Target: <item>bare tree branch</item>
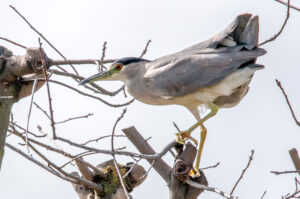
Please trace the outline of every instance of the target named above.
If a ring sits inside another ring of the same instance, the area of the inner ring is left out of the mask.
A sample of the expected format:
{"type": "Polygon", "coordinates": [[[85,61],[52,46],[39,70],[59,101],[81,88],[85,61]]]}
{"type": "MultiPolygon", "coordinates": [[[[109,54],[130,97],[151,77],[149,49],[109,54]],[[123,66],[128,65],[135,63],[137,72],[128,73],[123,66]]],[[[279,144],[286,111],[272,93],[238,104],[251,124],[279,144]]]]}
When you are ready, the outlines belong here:
{"type": "MultiPolygon", "coordinates": [[[[288,4],[280,0],[275,0],[275,1],[287,6],[288,6],[288,4]]],[[[300,11],[300,8],[296,7],[292,5],[290,5],[291,8],[295,10],[300,11]]]]}
{"type": "MultiPolygon", "coordinates": [[[[122,129],[122,130],[128,138],[136,147],[139,151],[141,153],[146,155],[151,154],[155,154],[155,152],[147,143],[144,139],[138,132],[135,128],[136,127],[128,127],[130,128],[122,129]]],[[[164,180],[168,185],[170,181],[170,175],[169,177],[172,168],[164,161],[161,159],[156,159],[158,160],[154,163],[153,167],[159,174],[164,180]]],[[[150,160],[147,161],[151,164],[152,164],[152,161],[150,160]]],[[[172,146],[174,146],[175,142],[174,143],[173,141],[172,146]]]]}
{"type": "MultiPolygon", "coordinates": [[[[52,104],[52,100],[50,92],[49,82],[48,78],[47,69],[46,60],[44,55],[42,51],[42,44],[39,37],[39,48],[42,59],[42,65],[45,78],[46,85],[48,97],[49,108],[50,116],[51,125],[53,137],[53,139],[56,139],[56,132],[54,118],[52,104]]],[[[14,9],[13,6],[12,8],[14,9]]],[[[16,12],[18,13],[17,10],[16,12]]]]}
{"type": "Polygon", "coordinates": [[[265,45],[266,44],[272,41],[276,40],[283,31],[287,23],[290,16],[290,0],[288,0],[287,11],[286,17],[284,22],[280,30],[279,31],[279,32],[269,39],[259,44],[259,46],[265,45]]]}
{"type": "Polygon", "coordinates": [[[88,114],[81,116],[80,116],[69,118],[65,120],[58,122],[54,123],[56,124],[60,124],[65,123],[70,121],[84,118],[87,118],[94,115],[92,113],[88,113],[88,114]]]}
{"type": "Polygon", "coordinates": [[[220,164],[220,162],[218,162],[214,165],[210,166],[200,169],[203,170],[204,170],[218,167],[220,164]]]}
{"type": "MultiPolygon", "coordinates": [[[[98,100],[109,106],[114,107],[114,108],[126,106],[130,104],[135,100],[134,98],[127,102],[123,104],[112,104],[106,101],[99,97],[94,96],[87,93],[81,91],[73,87],[58,81],[54,80],[50,80],[48,81],[53,83],[58,84],[65,87],[77,92],[78,93],[82,95],[90,97],[98,100]]],[[[44,80],[40,80],[38,81],[42,81],[44,80]]]]}
{"type": "MultiPolygon", "coordinates": [[[[28,137],[28,141],[32,143],[36,144],[46,149],[57,153],[72,159],[72,160],[76,160],[80,162],[82,164],[90,168],[96,173],[102,177],[105,178],[106,176],[103,172],[94,166],[87,162],[82,159],[78,158],[81,156],[74,156],[66,152],[56,148],[54,148],[50,146],[33,139],[29,138],[28,137]]],[[[16,130],[14,129],[11,131],[10,132],[24,140],[25,140],[24,136],[19,132],[16,130]]],[[[63,167],[58,167],[61,168],[63,167]]]]}
{"type": "MultiPolygon", "coordinates": [[[[91,90],[96,93],[99,93],[111,96],[114,96],[124,89],[124,85],[120,88],[115,91],[109,91],[101,87],[94,83],[90,83],[91,86],[95,88],[96,89],[92,89],[88,87],[85,88],[89,88],[87,89],[91,90]]],[[[58,70],[51,69],[47,71],[49,71],[54,74],[63,76],[70,77],[74,79],[82,80],[85,79],[84,77],[67,72],[58,71],[58,70]]]]}
{"type": "Polygon", "coordinates": [[[185,182],[190,185],[196,188],[201,189],[205,189],[203,190],[214,192],[228,199],[237,199],[239,198],[228,194],[227,194],[224,192],[218,189],[211,187],[206,186],[195,182],[190,179],[187,179],[185,182]]]}
{"type": "MultiPolygon", "coordinates": [[[[54,45],[39,32],[36,28],[32,26],[30,22],[19,12],[16,8],[11,5],[10,6],[24,21],[29,25],[32,30],[33,30],[42,38],[58,53],[65,61],[66,59],[66,58],[54,45]]],[[[78,73],[76,69],[75,69],[73,65],[70,64],[70,65],[74,72],[78,75],[78,73]]]]}
{"type": "Polygon", "coordinates": [[[272,171],[270,172],[276,175],[286,174],[290,174],[299,173],[300,171],[300,170],[297,170],[293,171],[272,171]]]}
{"type": "Polygon", "coordinates": [[[64,180],[66,180],[72,183],[78,184],[77,183],[79,182],[72,180],[74,179],[70,179],[65,177],[61,175],[51,168],[34,159],[34,158],[26,154],[12,145],[8,143],[5,143],[5,147],[6,146],[12,150],[16,152],[30,161],[46,170],[52,174],[64,180]]]}
{"type": "Polygon", "coordinates": [[[28,141],[28,134],[30,119],[32,107],[34,95],[35,91],[39,76],[38,75],[37,73],[32,87],[31,97],[29,109],[27,118],[26,133],[26,144],[28,152],[29,152],[28,141]]]}
{"type": "Polygon", "coordinates": [[[149,45],[151,42],[151,40],[147,40],[149,41],[147,42],[145,47],[141,55],[140,56],[141,59],[147,52],[149,45]]]}
{"type": "MultiPolygon", "coordinates": [[[[137,158],[141,158],[149,160],[153,160],[158,159],[165,155],[175,144],[177,142],[173,141],[166,146],[165,147],[160,153],[150,155],[148,154],[140,154],[132,152],[124,151],[115,151],[114,154],[116,155],[120,155],[129,156],[137,158]]],[[[79,144],[71,141],[67,139],[61,137],[57,137],[57,140],[70,144],[70,145],[90,151],[95,151],[93,152],[99,153],[111,155],[113,154],[111,150],[107,150],[99,149],[82,145],[79,144]]]]}
{"type": "Polygon", "coordinates": [[[47,117],[50,121],[51,119],[48,113],[36,103],[34,101],[33,103],[34,105],[47,116],[47,117]]]}
{"type": "Polygon", "coordinates": [[[264,191],[264,192],[260,199],[263,199],[265,196],[267,192],[268,191],[264,191]]]}
{"type": "Polygon", "coordinates": [[[298,153],[298,152],[295,148],[291,148],[293,149],[289,150],[289,153],[295,167],[298,172],[299,176],[300,174],[300,159],[298,153]]]}
{"type": "Polygon", "coordinates": [[[113,127],[111,138],[111,148],[113,160],[118,176],[119,179],[123,189],[126,197],[127,199],[131,199],[131,197],[128,192],[125,186],[123,179],[123,177],[120,171],[119,166],[115,157],[115,151],[114,144],[115,130],[117,125],[121,120],[124,116],[125,112],[126,114],[126,109],[124,109],[121,115],[116,121],[113,127]]]}
{"type": "Polygon", "coordinates": [[[6,38],[0,37],[0,39],[1,39],[8,42],[13,44],[19,47],[26,49],[27,47],[14,41],[10,40],[6,38]]]}
{"type": "Polygon", "coordinates": [[[293,109],[291,105],[288,97],[284,89],[281,84],[281,83],[277,78],[276,80],[277,86],[280,88],[285,98],[288,105],[293,118],[297,125],[300,126],[300,123],[297,119],[293,109]]]}
{"type": "MultiPolygon", "coordinates": [[[[97,142],[102,139],[107,138],[112,136],[110,135],[104,135],[106,136],[101,136],[95,139],[92,139],[85,142],[80,145],[86,145],[92,142],[97,142]]],[[[113,135],[116,137],[125,137],[127,136],[121,135],[113,135]]]]}
{"type": "Polygon", "coordinates": [[[100,61],[100,68],[99,66],[98,71],[103,71],[103,68],[107,68],[104,66],[103,60],[104,61],[106,49],[107,42],[105,41],[103,44],[102,51],[102,55],[100,61]]]}
{"type": "Polygon", "coordinates": [[[245,173],[249,167],[253,159],[254,151],[255,150],[251,150],[251,154],[249,158],[249,160],[245,168],[246,169],[243,169],[242,173],[237,181],[234,186],[230,194],[231,195],[232,195],[237,186],[243,177],[245,173]]]}

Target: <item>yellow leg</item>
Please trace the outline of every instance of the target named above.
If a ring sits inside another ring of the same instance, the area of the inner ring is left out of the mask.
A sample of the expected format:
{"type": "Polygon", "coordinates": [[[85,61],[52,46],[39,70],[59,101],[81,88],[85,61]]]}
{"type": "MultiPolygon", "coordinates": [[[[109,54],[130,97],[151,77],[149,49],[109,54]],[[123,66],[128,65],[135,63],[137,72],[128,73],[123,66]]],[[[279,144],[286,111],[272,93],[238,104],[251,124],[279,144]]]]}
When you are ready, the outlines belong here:
{"type": "Polygon", "coordinates": [[[199,176],[200,174],[198,170],[199,169],[201,157],[205,141],[207,133],[207,131],[204,125],[203,124],[204,122],[215,115],[218,111],[218,106],[212,103],[210,103],[208,104],[211,110],[211,112],[205,116],[202,120],[199,121],[188,130],[188,131],[192,131],[198,127],[199,125],[201,128],[201,138],[199,147],[198,152],[196,159],[194,169],[195,167],[196,172],[196,176],[199,176]]]}
{"type": "Polygon", "coordinates": [[[193,175],[196,177],[200,176],[200,174],[198,170],[199,169],[201,157],[205,141],[207,133],[207,131],[204,125],[203,124],[204,122],[215,115],[218,111],[218,106],[212,103],[208,103],[211,112],[208,114],[202,119],[195,124],[186,131],[183,131],[176,134],[177,135],[177,139],[176,139],[178,143],[185,144],[186,141],[190,139],[196,144],[197,144],[197,140],[191,136],[192,131],[193,131],[198,127],[200,126],[201,130],[200,143],[198,150],[198,152],[195,163],[194,168],[195,172],[197,172],[193,175]]]}

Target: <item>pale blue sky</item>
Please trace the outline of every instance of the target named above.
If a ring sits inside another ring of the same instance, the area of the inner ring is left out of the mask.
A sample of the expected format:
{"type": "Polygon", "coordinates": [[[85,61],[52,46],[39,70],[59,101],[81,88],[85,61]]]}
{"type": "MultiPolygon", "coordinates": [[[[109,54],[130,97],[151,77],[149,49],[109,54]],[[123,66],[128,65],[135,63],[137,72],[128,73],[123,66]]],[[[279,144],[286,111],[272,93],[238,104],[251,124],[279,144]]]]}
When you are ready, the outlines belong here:
{"type": "MultiPolygon", "coordinates": [[[[280,29],[286,14],[286,8],[272,0],[213,0],[207,1],[191,0],[183,1],[177,0],[153,1],[139,0],[90,0],[84,1],[76,0],[68,1],[57,0],[45,1],[29,0],[25,1],[19,0],[12,1],[2,0],[0,4],[1,29],[0,35],[29,46],[37,46],[37,36],[8,5],[12,4],[68,58],[100,58],[103,41],[108,41],[106,54],[108,58],[115,58],[140,55],[148,39],[153,39],[145,58],[152,59],[177,51],[196,43],[207,39],[222,30],[239,14],[247,12],[260,16],[260,40],[262,41],[272,36],[280,29]]],[[[276,41],[264,46],[269,53],[258,59],[258,63],[265,65],[265,69],[256,73],[250,86],[250,91],[239,105],[231,109],[223,109],[212,119],[206,123],[208,134],[201,164],[205,167],[220,161],[222,165],[206,172],[209,184],[226,192],[230,191],[247,162],[251,149],[255,149],[254,161],[234,194],[245,199],[259,198],[266,189],[268,192],[266,198],[278,198],[282,195],[294,190],[294,175],[273,176],[271,170],[294,170],[287,151],[294,146],[300,150],[300,130],[294,122],[280,90],[273,79],[278,78],[286,89],[296,113],[300,119],[299,66],[299,50],[300,38],[299,33],[300,13],[291,10],[291,17],[284,32],[276,41]]],[[[0,177],[0,193],[3,198],[47,199],[60,198],[77,198],[71,185],[49,174],[17,154],[7,149],[0,177]]],[[[51,85],[56,121],[92,112],[94,116],[88,119],[57,126],[57,133],[61,136],[80,142],[103,135],[110,134],[114,121],[122,113],[122,108],[110,108],[97,101],[80,96],[66,89],[51,85]]],[[[174,120],[183,130],[195,122],[194,118],[185,108],[177,106],[166,106],[162,107],[146,105],[136,101],[128,107],[127,113],[117,128],[117,133],[121,133],[120,129],[133,125],[146,137],[152,136],[150,143],[158,151],[175,137],[176,130],[172,124],[174,120]]],[[[168,198],[167,186],[153,169],[145,182],[133,192],[134,198],[168,198]]],[[[16,121],[25,126],[29,103],[29,97],[14,105],[13,110],[16,121]]],[[[34,109],[30,126],[34,132],[38,123],[42,125],[45,132],[50,133],[49,122],[38,110],[34,109]]],[[[97,72],[96,67],[91,65],[76,66],[82,75],[88,76],[97,72]]],[[[44,88],[37,92],[35,101],[47,108],[46,88],[44,88]]],[[[108,155],[96,155],[86,159],[95,164],[110,159],[108,155]]],[[[0,45],[6,46],[17,54],[24,54],[24,50],[0,40],[0,45]]],[[[127,150],[135,150],[125,138],[120,138],[117,142],[118,146],[127,146],[127,150]]],[[[61,58],[43,41],[48,56],[54,59],[61,58]]],[[[98,83],[110,89],[119,88],[120,82],[98,83]]],[[[61,164],[67,160],[55,154],[49,154],[49,157],[61,164]]],[[[93,145],[103,149],[109,149],[110,145],[106,140],[93,145]]],[[[120,94],[115,98],[104,97],[112,102],[128,101],[120,94]]],[[[205,193],[199,198],[220,198],[215,193],[205,193]]],[[[11,136],[7,141],[15,144],[21,140],[11,136]]],[[[130,158],[118,157],[120,164],[131,160],[130,158]]],[[[59,146],[66,150],[71,148],[58,142],[59,146]]],[[[168,155],[165,159],[172,165],[173,159],[168,155]]],[[[148,162],[141,162],[145,167],[149,167],[148,162]]],[[[66,170],[71,171],[76,169],[70,166],[66,170]]],[[[63,80],[77,86],[73,81],[63,80]]],[[[194,134],[195,138],[199,136],[198,130],[194,134]]]]}

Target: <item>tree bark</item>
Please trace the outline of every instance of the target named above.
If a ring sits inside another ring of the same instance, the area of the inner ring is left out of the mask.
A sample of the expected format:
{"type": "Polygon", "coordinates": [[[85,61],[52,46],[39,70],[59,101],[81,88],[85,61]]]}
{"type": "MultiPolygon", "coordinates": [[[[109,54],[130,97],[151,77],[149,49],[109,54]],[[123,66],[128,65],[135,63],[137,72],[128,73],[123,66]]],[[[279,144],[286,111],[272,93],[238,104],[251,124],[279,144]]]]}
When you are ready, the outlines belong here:
{"type": "MultiPolygon", "coordinates": [[[[192,165],[196,156],[197,150],[190,142],[185,147],[181,145],[177,150],[178,154],[173,168],[168,165],[165,161],[160,158],[155,160],[153,167],[164,180],[167,184],[170,192],[170,199],[196,199],[203,191],[203,189],[199,189],[191,186],[184,181],[189,178],[190,178],[189,173],[192,167],[192,165]]],[[[140,153],[147,154],[155,154],[155,152],[145,139],[141,135],[133,126],[122,130],[128,138],[134,145],[140,153]]],[[[191,180],[199,184],[207,186],[208,184],[207,180],[203,172],[201,171],[199,172],[201,173],[200,177],[191,180]]],[[[152,164],[152,160],[146,160],[151,164],[152,164]]]]}
{"type": "MultiPolygon", "coordinates": [[[[36,67],[38,67],[42,60],[41,56],[41,52],[39,48],[27,48],[25,56],[14,56],[12,52],[6,48],[0,45],[0,170],[2,164],[4,153],[4,149],[6,137],[6,133],[8,128],[9,122],[9,118],[11,113],[11,109],[14,103],[20,99],[30,95],[32,91],[33,82],[28,82],[22,80],[30,78],[37,72],[36,67]],[[29,74],[34,74],[27,77],[22,77],[29,74]]],[[[44,83],[43,81],[36,84],[35,90],[38,90],[44,83]]],[[[43,56],[47,57],[45,54],[43,56]]]]}
{"type": "Polygon", "coordinates": [[[6,134],[8,126],[10,114],[13,102],[13,100],[11,99],[2,99],[4,100],[0,100],[0,171],[1,169],[2,162],[4,155],[4,147],[6,138],[6,134]]]}

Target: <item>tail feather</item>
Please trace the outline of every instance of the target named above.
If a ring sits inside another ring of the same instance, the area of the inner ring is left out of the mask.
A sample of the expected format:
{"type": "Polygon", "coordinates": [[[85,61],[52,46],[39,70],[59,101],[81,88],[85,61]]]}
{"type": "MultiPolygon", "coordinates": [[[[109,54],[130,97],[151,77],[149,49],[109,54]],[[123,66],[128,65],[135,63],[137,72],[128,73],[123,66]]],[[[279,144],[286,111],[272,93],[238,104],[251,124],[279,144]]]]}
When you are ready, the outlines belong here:
{"type": "Polygon", "coordinates": [[[245,14],[240,15],[237,17],[238,23],[235,29],[232,33],[234,40],[238,42],[239,43],[241,43],[241,36],[243,33],[252,15],[247,13],[245,14]]]}
{"type": "Polygon", "coordinates": [[[240,42],[246,44],[245,48],[246,47],[249,51],[258,45],[258,41],[259,25],[259,21],[258,16],[254,16],[247,24],[247,25],[242,33],[240,38],[240,42]]]}

